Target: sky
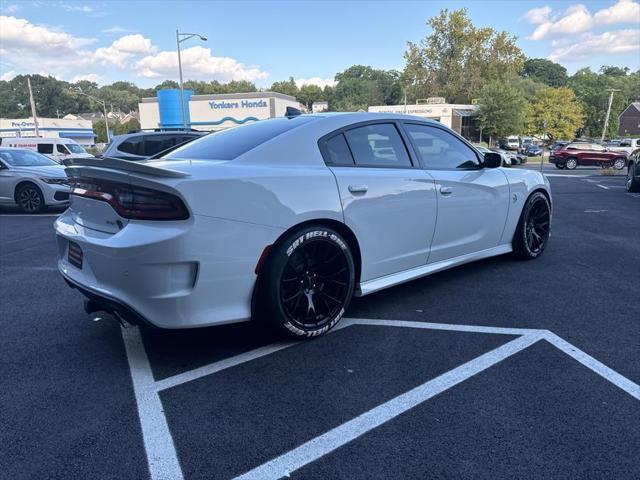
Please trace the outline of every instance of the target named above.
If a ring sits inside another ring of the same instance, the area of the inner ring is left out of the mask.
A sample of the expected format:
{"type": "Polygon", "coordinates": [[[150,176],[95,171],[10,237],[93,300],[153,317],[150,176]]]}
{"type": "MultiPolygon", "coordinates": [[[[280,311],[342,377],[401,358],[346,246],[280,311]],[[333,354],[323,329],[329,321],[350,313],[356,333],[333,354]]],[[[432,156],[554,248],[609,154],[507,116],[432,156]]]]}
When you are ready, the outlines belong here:
{"type": "Polygon", "coordinates": [[[517,44],[528,57],[550,59],[564,65],[570,74],[585,66],[597,71],[604,64],[640,70],[640,3],[636,0],[564,1],[560,0],[376,1],[253,1],[87,0],[0,0],[0,79],[7,80],[18,74],[38,73],[69,81],[85,79],[107,84],[120,80],[130,81],[142,87],[154,86],[166,79],[178,80],[175,30],[206,36],[206,43],[196,37],[181,43],[184,79],[229,81],[250,80],[260,87],[293,77],[299,85],[310,83],[322,86],[333,83],[334,75],[354,64],[370,65],[375,68],[403,70],[406,41],[418,42],[430,32],[425,22],[442,8],[455,9],[466,7],[473,24],[506,31],[518,37],[517,44]]]}

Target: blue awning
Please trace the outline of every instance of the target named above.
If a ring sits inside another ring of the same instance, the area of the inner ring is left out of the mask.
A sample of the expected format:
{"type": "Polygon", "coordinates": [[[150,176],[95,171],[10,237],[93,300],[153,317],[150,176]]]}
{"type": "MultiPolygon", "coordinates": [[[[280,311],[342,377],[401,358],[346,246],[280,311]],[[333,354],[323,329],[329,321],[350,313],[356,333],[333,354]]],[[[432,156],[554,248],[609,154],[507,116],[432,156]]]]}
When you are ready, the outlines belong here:
{"type": "Polygon", "coordinates": [[[92,132],[88,131],[78,132],[66,132],[62,131],[58,133],[59,137],[64,138],[93,138],[97,136],[92,132]]]}

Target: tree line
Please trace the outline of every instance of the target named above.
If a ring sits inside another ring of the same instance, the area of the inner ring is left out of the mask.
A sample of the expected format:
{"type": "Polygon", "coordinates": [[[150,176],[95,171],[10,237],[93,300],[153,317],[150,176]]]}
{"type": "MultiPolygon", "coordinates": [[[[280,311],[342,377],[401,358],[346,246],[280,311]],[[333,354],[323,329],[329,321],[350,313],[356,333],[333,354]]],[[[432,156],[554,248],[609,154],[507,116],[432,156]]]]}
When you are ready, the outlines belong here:
{"type": "MultiPolygon", "coordinates": [[[[316,101],[327,101],[331,111],[349,111],[366,110],[371,105],[389,105],[414,102],[429,97],[444,97],[449,103],[478,104],[478,122],[486,134],[499,137],[515,134],[541,134],[545,129],[551,138],[572,138],[576,136],[599,136],[602,131],[608,100],[608,89],[616,88],[607,136],[617,137],[618,116],[630,102],[640,99],[640,71],[633,72],[616,66],[604,66],[597,72],[584,68],[569,76],[564,66],[546,59],[527,58],[517,44],[517,38],[504,31],[474,26],[465,9],[451,11],[444,9],[426,22],[431,31],[421,40],[407,43],[404,70],[383,70],[364,65],[354,65],[335,75],[335,86],[297,85],[293,78],[275,82],[266,90],[292,95],[309,108],[316,101]]],[[[102,86],[86,80],[71,83],[39,75],[30,75],[39,115],[47,117],[63,116],[68,113],[100,111],[99,104],[85,96],[74,93],[79,91],[106,101],[108,109],[127,113],[138,109],[139,98],[155,96],[160,89],[178,87],[177,81],[167,80],[152,88],[142,89],[130,82],[121,81],[102,86]]],[[[9,81],[0,81],[0,117],[24,117],[30,115],[26,76],[20,75],[9,81]]],[[[239,93],[260,91],[253,82],[235,81],[226,83],[188,80],[184,86],[198,94],[239,93]]]]}

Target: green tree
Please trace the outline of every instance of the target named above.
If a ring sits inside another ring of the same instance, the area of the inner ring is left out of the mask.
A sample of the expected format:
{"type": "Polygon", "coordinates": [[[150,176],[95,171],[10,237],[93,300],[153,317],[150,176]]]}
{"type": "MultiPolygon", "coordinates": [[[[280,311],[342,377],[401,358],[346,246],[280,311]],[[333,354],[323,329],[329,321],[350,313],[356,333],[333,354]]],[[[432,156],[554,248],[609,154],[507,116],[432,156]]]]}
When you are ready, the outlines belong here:
{"type": "Polygon", "coordinates": [[[640,71],[629,73],[623,73],[625,69],[618,69],[604,66],[601,70],[602,74],[594,72],[588,68],[581,69],[569,78],[568,84],[573,90],[576,96],[583,106],[586,115],[586,119],[583,134],[586,136],[599,137],[602,133],[607,108],[610,89],[615,89],[608,130],[605,134],[609,138],[618,136],[619,116],[622,112],[631,102],[640,100],[640,71]]]}
{"type": "Polygon", "coordinates": [[[530,58],[525,61],[522,74],[523,76],[544,84],[548,86],[557,87],[566,86],[568,79],[566,68],[559,64],[546,59],[538,58],[530,58]]]}
{"type": "Polygon", "coordinates": [[[505,137],[514,134],[520,134],[524,125],[524,113],[525,101],[521,92],[517,87],[497,81],[494,81],[487,84],[481,91],[479,98],[479,107],[476,114],[479,125],[483,128],[483,132],[497,138],[505,137]]]}
{"type": "Polygon", "coordinates": [[[451,11],[443,8],[438,15],[429,19],[426,24],[431,28],[431,32],[418,43],[408,42],[407,49],[404,55],[406,62],[403,78],[409,100],[434,96],[441,96],[454,103],[465,103],[477,97],[485,84],[494,80],[500,80],[520,74],[524,61],[524,56],[516,44],[516,38],[503,31],[498,32],[488,27],[481,28],[475,27],[469,18],[466,9],[451,11]]]}
{"type": "Polygon", "coordinates": [[[330,110],[347,111],[367,110],[370,105],[387,105],[400,103],[402,99],[402,93],[401,74],[394,70],[377,70],[369,66],[355,65],[334,76],[337,83],[328,96],[325,87],[325,97],[330,103],[330,110]]]}
{"type": "Polygon", "coordinates": [[[552,139],[573,139],[582,128],[584,124],[584,112],[581,104],[576,99],[574,92],[568,87],[546,87],[538,91],[532,102],[525,104],[525,121],[527,133],[540,135],[546,130],[547,135],[552,139]]]}
{"type": "Polygon", "coordinates": [[[311,110],[313,103],[324,99],[324,94],[322,88],[316,85],[304,85],[300,87],[299,92],[297,96],[297,100],[311,110]]]}
{"type": "Polygon", "coordinates": [[[298,88],[293,77],[290,77],[289,80],[285,81],[274,82],[269,89],[269,91],[274,92],[280,93],[292,96],[297,97],[299,92],[298,88]]]}

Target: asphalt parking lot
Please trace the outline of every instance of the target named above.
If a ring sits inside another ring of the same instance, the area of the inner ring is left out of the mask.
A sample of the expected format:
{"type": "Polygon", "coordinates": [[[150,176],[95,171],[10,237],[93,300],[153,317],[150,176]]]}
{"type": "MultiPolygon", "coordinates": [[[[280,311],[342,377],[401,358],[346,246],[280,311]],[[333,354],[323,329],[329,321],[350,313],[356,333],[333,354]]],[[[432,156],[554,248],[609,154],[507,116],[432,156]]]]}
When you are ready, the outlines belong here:
{"type": "Polygon", "coordinates": [[[640,478],[640,196],[625,193],[623,176],[603,177],[597,169],[558,170],[545,166],[554,194],[552,236],[545,255],[533,262],[516,262],[505,256],[470,264],[354,301],[339,329],[313,341],[290,344],[263,337],[249,324],[177,332],[124,330],[110,318],[89,319],[83,312],[81,295],[67,287],[55,271],[56,245],[52,227],[55,213],[28,218],[6,208],[0,210],[0,316],[1,320],[0,477],[9,479],[46,478],[180,479],[271,478],[321,479],[364,478],[640,478]]]}

